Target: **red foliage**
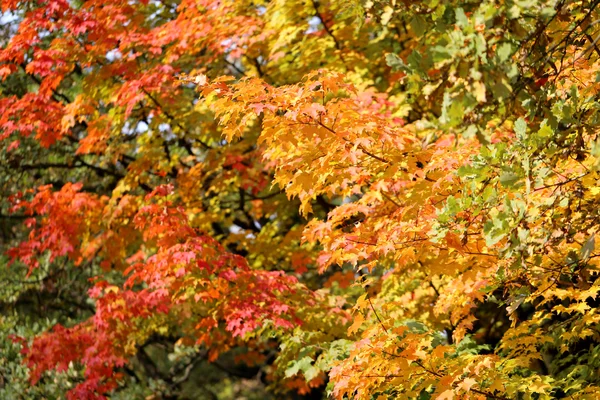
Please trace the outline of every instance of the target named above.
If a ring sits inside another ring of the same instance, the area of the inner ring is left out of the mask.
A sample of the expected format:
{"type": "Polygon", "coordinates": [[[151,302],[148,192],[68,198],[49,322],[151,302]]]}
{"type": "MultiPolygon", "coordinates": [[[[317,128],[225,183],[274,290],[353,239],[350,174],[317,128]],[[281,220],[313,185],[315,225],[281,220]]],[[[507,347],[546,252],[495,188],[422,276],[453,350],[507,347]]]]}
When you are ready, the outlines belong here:
{"type": "Polygon", "coordinates": [[[13,211],[21,210],[32,217],[27,222],[28,226],[32,227],[28,240],[9,250],[8,254],[11,259],[11,263],[18,259],[29,267],[29,273],[39,266],[38,256],[48,252],[50,263],[58,257],[67,256],[77,264],[83,262],[82,255],[83,236],[93,230],[97,224],[107,199],[93,194],[79,192],[83,185],[68,183],[57,192],[52,192],[51,186],[40,187],[32,200],[28,201],[16,197],[13,201],[13,211]],[[41,217],[37,221],[33,216],[37,216],[41,217]]]}

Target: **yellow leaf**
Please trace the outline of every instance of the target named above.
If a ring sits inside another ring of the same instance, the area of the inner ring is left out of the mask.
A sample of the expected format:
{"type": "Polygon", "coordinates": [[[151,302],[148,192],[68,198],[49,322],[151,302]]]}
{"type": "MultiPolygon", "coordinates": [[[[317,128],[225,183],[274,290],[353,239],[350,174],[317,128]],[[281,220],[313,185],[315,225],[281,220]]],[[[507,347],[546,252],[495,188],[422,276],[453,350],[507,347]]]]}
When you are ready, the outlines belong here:
{"type": "Polygon", "coordinates": [[[356,308],[360,309],[361,310],[367,308],[369,305],[367,299],[367,293],[365,293],[359,297],[356,302],[356,308]]]}
{"type": "Polygon", "coordinates": [[[497,391],[503,392],[504,390],[504,386],[501,379],[495,379],[492,384],[489,388],[492,392],[497,391]]]}
{"type": "Polygon", "coordinates": [[[203,74],[200,74],[194,78],[194,83],[199,86],[201,87],[207,84],[207,76],[203,74]]]}
{"type": "Polygon", "coordinates": [[[348,328],[348,334],[351,335],[357,332],[360,327],[364,321],[364,316],[360,312],[356,314],[353,324],[348,328]]]}
{"type": "Polygon", "coordinates": [[[478,382],[474,379],[469,377],[467,378],[465,378],[458,386],[458,387],[466,392],[469,392],[472,386],[476,384],[478,382]]]}
{"type": "Polygon", "coordinates": [[[476,98],[478,102],[482,103],[486,101],[486,89],[484,84],[480,82],[476,81],[473,83],[473,87],[476,98]]]}
{"type": "Polygon", "coordinates": [[[439,400],[452,400],[454,397],[455,392],[451,389],[448,389],[440,394],[436,399],[439,400]]]}

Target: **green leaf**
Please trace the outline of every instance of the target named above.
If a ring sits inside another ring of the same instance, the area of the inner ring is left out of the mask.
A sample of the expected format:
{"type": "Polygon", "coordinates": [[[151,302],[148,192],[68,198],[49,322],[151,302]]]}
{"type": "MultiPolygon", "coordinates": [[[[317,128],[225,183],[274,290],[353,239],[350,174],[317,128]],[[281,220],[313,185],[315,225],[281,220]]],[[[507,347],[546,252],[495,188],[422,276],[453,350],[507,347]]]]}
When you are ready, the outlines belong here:
{"type": "Polygon", "coordinates": [[[523,118],[520,118],[515,121],[514,126],[514,130],[517,135],[517,137],[521,140],[525,138],[527,127],[527,125],[523,118]]]}
{"type": "Polygon", "coordinates": [[[285,377],[291,377],[295,375],[302,370],[303,373],[308,370],[312,367],[313,359],[310,357],[304,357],[297,361],[292,362],[290,367],[287,368],[285,372],[285,377]]]}
{"type": "Polygon", "coordinates": [[[505,62],[510,57],[512,50],[512,46],[508,43],[502,43],[497,49],[497,55],[498,57],[500,62],[505,62]]]}
{"type": "Polygon", "coordinates": [[[491,86],[492,92],[493,93],[495,98],[499,100],[501,100],[505,99],[509,97],[512,91],[511,87],[506,80],[507,79],[500,79],[502,80],[497,80],[494,85],[491,86]]]}
{"type": "Polygon", "coordinates": [[[387,54],[386,55],[386,64],[391,67],[394,71],[401,70],[403,71],[408,70],[407,66],[399,56],[393,53],[389,53],[387,54]]]}
{"type": "Polygon", "coordinates": [[[410,22],[410,25],[413,31],[417,37],[421,36],[426,32],[427,28],[427,24],[425,20],[419,15],[415,15],[410,22]]]}
{"type": "Polygon", "coordinates": [[[499,178],[500,183],[504,186],[507,187],[514,187],[515,185],[521,178],[520,176],[514,173],[510,172],[506,172],[502,174],[501,174],[499,178]]]}
{"type": "Polygon", "coordinates": [[[458,26],[464,27],[468,25],[468,19],[463,9],[458,7],[455,11],[456,22],[458,26]]]}
{"type": "Polygon", "coordinates": [[[544,122],[541,126],[537,133],[538,136],[543,138],[552,136],[553,132],[552,128],[549,126],[544,122]]]}
{"type": "Polygon", "coordinates": [[[313,366],[311,366],[305,370],[303,370],[303,373],[305,377],[306,381],[310,382],[312,380],[318,376],[321,371],[320,370],[320,369],[313,366]]]}
{"type": "Polygon", "coordinates": [[[584,244],[581,249],[580,252],[580,258],[584,261],[586,261],[590,258],[595,247],[595,234],[592,234],[584,244]]]}

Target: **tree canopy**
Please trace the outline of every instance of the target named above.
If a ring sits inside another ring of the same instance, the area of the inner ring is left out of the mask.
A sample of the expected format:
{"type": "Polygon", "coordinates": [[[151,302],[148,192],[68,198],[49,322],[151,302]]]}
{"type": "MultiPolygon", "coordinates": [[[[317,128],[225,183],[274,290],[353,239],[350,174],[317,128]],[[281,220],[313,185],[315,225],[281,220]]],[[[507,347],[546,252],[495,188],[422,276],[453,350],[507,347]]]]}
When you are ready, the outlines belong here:
{"type": "Polygon", "coordinates": [[[0,25],[0,399],[238,399],[597,399],[600,395],[600,246],[594,238],[600,227],[600,0],[113,0],[1,0],[0,25]]]}

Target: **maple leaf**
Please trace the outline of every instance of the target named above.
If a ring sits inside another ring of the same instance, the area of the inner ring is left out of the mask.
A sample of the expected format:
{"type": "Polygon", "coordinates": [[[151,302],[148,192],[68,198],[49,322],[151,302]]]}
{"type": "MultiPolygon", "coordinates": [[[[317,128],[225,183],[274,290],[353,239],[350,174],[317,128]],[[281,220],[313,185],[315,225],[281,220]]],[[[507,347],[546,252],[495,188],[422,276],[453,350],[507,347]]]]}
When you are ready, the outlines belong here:
{"type": "Polygon", "coordinates": [[[205,74],[200,74],[194,78],[194,83],[199,86],[201,87],[207,84],[208,80],[208,79],[205,74]]]}
{"type": "Polygon", "coordinates": [[[472,386],[478,383],[477,382],[475,379],[468,377],[458,384],[458,388],[459,388],[465,391],[465,392],[469,392],[470,391],[472,386]]]}
{"type": "Polygon", "coordinates": [[[436,397],[437,400],[450,400],[454,399],[455,394],[453,390],[451,389],[447,389],[449,390],[446,390],[436,397]]]}

